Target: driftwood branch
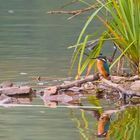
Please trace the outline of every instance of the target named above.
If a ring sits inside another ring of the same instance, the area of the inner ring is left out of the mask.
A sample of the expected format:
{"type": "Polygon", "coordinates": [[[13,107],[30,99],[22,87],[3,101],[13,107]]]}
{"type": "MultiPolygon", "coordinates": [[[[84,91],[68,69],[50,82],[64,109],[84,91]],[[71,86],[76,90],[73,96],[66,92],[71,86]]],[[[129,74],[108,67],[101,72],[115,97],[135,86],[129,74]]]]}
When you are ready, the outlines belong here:
{"type": "MultiPolygon", "coordinates": [[[[127,80],[131,80],[130,81],[133,79],[134,81],[134,79],[138,79],[138,77],[133,77],[129,78],[119,77],[119,78],[115,76],[111,76],[111,79],[113,79],[113,82],[108,80],[104,79],[102,79],[101,84],[103,85],[104,91],[105,89],[108,93],[109,88],[115,89],[119,94],[121,99],[121,97],[129,96],[128,97],[130,98],[135,96],[136,97],[140,97],[140,94],[137,92],[132,90],[128,90],[124,88],[123,89],[123,85],[122,83],[116,84],[119,82],[115,83],[114,82],[116,82],[118,78],[119,80],[117,81],[123,80],[124,83],[126,79],[127,80]]],[[[45,88],[43,91],[39,91],[39,93],[42,92],[46,94],[50,94],[49,95],[53,94],[57,94],[58,91],[64,89],[62,90],[67,90],[73,87],[77,87],[75,91],[75,89],[72,90],[76,92],[76,91],[78,88],[80,92],[81,88],[83,90],[81,87],[81,85],[87,82],[92,82],[100,79],[98,72],[97,74],[91,75],[82,79],[73,81],[71,81],[68,83],[60,85],[53,86],[45,88]]],[[[97,89],[101,87],[98,86],[94,89],[98,88],[97,89]]],[[[101,88],[102,90],[102,87],[101,88]]]]}
{"type": "Polygon", "coordinates": [[[79,86],[84,83],[92,81],[99,80],[99,75],[98,74],[94,74],[94,75],[87,76],[86,78],[78,80],[76,80],[67,84],[58,85],[57,88],[57,90],[63,89],[67,89],[75,86],[79,86]]]}
{"type": "Polygon", "coordinates": [[[99,75],[97,72],[96,74],[88,76],[85,78],[78,80],[72,81],[66,84],[58,85],[57,86],[53,86],[46,88],[42,91],[42,90],[38,92],[40,93],[44,92],[46,94],[50,94],[48,95],[52,94],[56,94],[58,91],[64,89],[62,90],[66,90],[73,87],[80,87],[81,85],[81,84],[92,81],[99,80],[99,75]]]}
{"type": "Polygon", "coordinates": [[[76,10],[70,11],[62,10],[58,10],[46,12],[49,14],[70,14],[74,15],[78,13],[82,13],[93,9],[93,7],[87,7],[87,8],[76,10]]]}
{"type": "MultiPolygon", "coordinates": [[[[67,95],[67,93],[69,90],[76,93],[76,96],[78,92],[79,93],[83,93],[81,91],[89,90],[93,90],[91,91],[98,89],[107,92],[105,93],[109,93],[110,91],[110,89],[118,93],[119,93],[120,97],[123,97],[124,100],[127,96],[130,100],[131,97],[136,97],[140,98],[140,94],[138,92],[136,92],[140,90],[140,88],[137,88],[138,89],[137,91],[134,89],[137,89],[134,87],[139,87],[139,85],[140,81],[138,76],[136,76],[129,78],[125,77],[121,77],[111,76],[112,81],[106,80],[107,79],[102,79],[99,83],[97,82],[93,82],[99,80],[100,78],[98,73],[96,73],[96,74],[85,77],[82,77],[82,79],[73,81],[70,81],[66,83],[59,85],[48,87],[44,86],[42,90],[37,92],[37,94],[38,92],[41,98],[42,95],[46,95],[48,99],[55,99],[55,98],[63,101],[64,102],[69,101],[73,99],[71,96],[67,95]],[[128,81],[127,85],[128,84],[132,86],[128,87],[127,88],[127,89],[123,87],[125,81],[128,81]],[[87,88],[86,84],[87,85],[88,85],[91,84],[93,85],[92,88],[87,88]],[[63,92],[63,90],[66,90],[66,92],[63,92]],[[103,85],[101,88],[100,84],[103,85]],[[52,97],[49,95],[53,95],[52,97]],[[132,81],[135,80],[135,82],[132,81]],[[66,100],[66,101],[64,100],[65,98],[66,100]],[[133,89],[132,87],[133,84],[133,89]],[[137,80],[139,81],[136,81],[137,80]],[[83,84],[85,85],[82,85],[83,84]],[[42,93],[44,94],[41,94],[42,93]],[[54,96],[55,95],[57,96],[54,96]]],[[[21,87],[14,85],[11,83],[3,82],[5,83],[1,84],[0,91],[1,96],[4,95],[13,97],[17,95],[30,95],[34,92],[32,88],[28,86],[21,86],[21,87]]],[[[8,100],[12,98],[8,98],[6,100],[5,98],[2,102],[8,102],[10,101],[8,100]]],[[[79,99],[80,97],[80,96],[78,97],[79,99]]],[[[43,99],[46,100],[46,99],[47,98],[43,99]]],[[[77,100],[77,96],[76,97],[77,100]]],[[[72,95],[73,97],[73,94],[72,95]]]]}
{"type": "Polygon", "coordinates": [[[78,14],[92,10],[93,10],[93,9],[98,7],[98,4],[95,4],[93,5],[83,9],[75,10],[67,11],[69,10],[59,10],[49,11],[46,13],[51,14],[70,14],[74,15],[78,14]]]}
{"type": "Polygon", "coordinates": [[[124,95],[127,95],[133,97],[133,96],[140,97],[140,94],[135,92],[131,90],[127,90],[125,89],[121,86],[119,84],[113,83],[111,81],[104,79],[102,79],[103,83],[104,83],[108,86],[114,88],[119,91],[124,95]]]}

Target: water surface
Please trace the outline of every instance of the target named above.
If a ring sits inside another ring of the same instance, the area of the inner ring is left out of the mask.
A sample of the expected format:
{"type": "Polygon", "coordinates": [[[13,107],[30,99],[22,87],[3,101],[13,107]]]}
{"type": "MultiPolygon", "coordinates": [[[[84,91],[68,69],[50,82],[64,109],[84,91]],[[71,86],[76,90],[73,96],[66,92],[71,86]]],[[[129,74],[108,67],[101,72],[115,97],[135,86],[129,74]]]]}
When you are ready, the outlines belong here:
{"type": "MultiPolygon", "coordinates": [[[[66,48],[74,43],[77,38],[82,26],[84,17],[80,17],[71,21],[67,20],[68,16],[50,15],[47,14],[47,11],[55,9],[60,7],[63,2],[70,2],[67,0],[60,2],[56,0],[0,0],[0,66],[0,81],[8,80],[13,81],[18,83],[22,83],[26,82],[27,84],[33,82],[31,77],[38,76],[56,77],[56,79],[60,77],[67,77],[68,72],[69,68],[69,63],[71,56],[71,51],[66,48]]],[[[80,139],[80,135],[75,124],[70,116],[72,110],[65,108],[56,109],[36,108],[33,107],[29,108],[20,107],[18,108],[1,108],[0,123],[1,123],[0,128],[0,139],[7,140],[54,140],[59,139],[63,140],[80,139]]],[[[81,113],[77,108],[76,113],[81,113]]]]}
{"type": "MultiPolygon", "coordinates": [[[[85,20],[86,20],[85,15],[77,17],[72,20],[67,20],[68,15],[63,16],[57,15],[48,15],[47,11],[59,8],[62,4],[62,3],[71,1],[69,0],[0,0],[0,81],[9,80],[19,83],[26,83],[26,84],[34,82],[31,77],[38,76],[50,77],[54,77],[57,79],[67,77],[70,64],[69,65],[72,50],[68,50],[67,47],[76,42],[77,38],[85,20]]],[[[98,139],[95,135],[97,132],[97,120],[93,116],[91,112],[84,111],[77,109],[60,108],[54,109],[34,107],[17,107],[15,108],[0,108],[1,113],[0,118],[0,139],[5,140],[73,140],[89,140],[98,139]]],[[[92,23],[88,31],[92,33],[101,25],[95,26],[94,27],[92,23]]],[[[112,140],[116,140],[116,136],[120,134],[117,132],[115,136],[111,133],[110,134],[112,140]]],[[[134,123],[131,124],[126,127],[134,127],[136,130],[139,126],[139,122],[137,127],[134,123]]],[[[140,134],[136,133],[134,140],[138,140],[140,134]]],[[[108,108],[111,105],[107,103],[105,104],[108,108]]],[[[58,83],[56,81],[50,81],[54,84],[58,83]]],[[[79,4],[77,4],[77,8],[81,8],[79,4]]],[[[48,86],[51,82],[47,81],[48,86]]],[[[35,103],[41,103],[39,100],[35,103]]],[[[72,9],[75,7],[71,7],[72,9]]]]}

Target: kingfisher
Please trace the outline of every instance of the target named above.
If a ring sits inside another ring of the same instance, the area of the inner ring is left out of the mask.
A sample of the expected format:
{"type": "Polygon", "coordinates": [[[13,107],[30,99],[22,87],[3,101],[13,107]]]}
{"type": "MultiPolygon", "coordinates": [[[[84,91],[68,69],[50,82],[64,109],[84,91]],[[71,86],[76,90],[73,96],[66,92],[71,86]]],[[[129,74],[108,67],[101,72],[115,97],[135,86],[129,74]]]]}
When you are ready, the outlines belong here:
{"type": "Polygon", "coordinates": [[[105,137],[107,134],[109,130],[110,124],[110,115],[108,114],[102,114],[100,118],[99,117],[98,126],[98,131],[97,136],[100,137],[105,137]]]}
{"type": "MultiPolygon", "coordinates": [[[[89,58],[91,59],[96,59],[97,61],[97,67],[99,72],[105,79],[110,80],[110,77],[109,64],[108,64],[106,56],[103,56],[101,53],[98,57],[94,58],[89,58]]],[[[86,45],[84,55],[88,56],[89,57],[90,53],[93,52],[94,48],[95,48],[99,45],[96,45],[99,43],[99,39],[95,40],[94,42],[90,42],[86,45]]],[[[108,58],[108,60],[110,63],[110,65],[113,61],[115,57],[115,55],[117,51],[117,45],[114,41],[113,45],[114,43],[114,50],[112,56],[108,58]]]]}
{"type": "Polygon", "coordinates": [[[109,75],[110,76],[109,66],[107,60],[105,56],[101,56],[103,55],[101,53],[97,58],[96,56],[97,62],[97,67],[99,72],[105,79],[109,80],[110,79],[109,75]]]}

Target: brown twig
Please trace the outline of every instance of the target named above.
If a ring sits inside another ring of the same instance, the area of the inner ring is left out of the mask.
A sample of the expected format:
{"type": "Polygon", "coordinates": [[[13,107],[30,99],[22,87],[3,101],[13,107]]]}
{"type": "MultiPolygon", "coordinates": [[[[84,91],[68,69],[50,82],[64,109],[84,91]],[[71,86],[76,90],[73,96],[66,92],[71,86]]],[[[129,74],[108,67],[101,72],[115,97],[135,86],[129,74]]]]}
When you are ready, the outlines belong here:
{"type": "Polygon", "coordinates": [[[75,14],[69,17],[68,20],[70,20],[75,17],[81,14],[82,13],[79,13],[75,14]]]}
{"type": "Polygon", "coordinates": [[[98,74],[94,74],[94,75],[87,76],[86,78],[80,80],[76,80],[67,84],[63,85],[59,85],[57,86],[57,90],[63,89],[67,89],[75,86],[79,86],[84,83],[91,81],[99,80],[99,75],[98,74]]]}
{"type": "Polygon", "coordinates": [[[82,13],[88,11],[93,10],[93,9],[98,7],[97,3],[96,5],[95,3],[94,5],[83,9],[75,10],[67,11],[69,10],[61,10],[49,11],[46,13],[51,14],[70,14],[74,15],[82,13]]]}
{"type": "Polygon", "coordinates": [[[62,90],[67,90],[68,89],[76,86],[77,87],[81,86],[81,84],[83,84],[87,82],[92,81],[99,80],[99,75],[97,72],[96,74],[88,76],[85,78],[79,80],[71,81],[70,83],[58,85],[45,88],[43,91],[41,90],[37,93],[40,94],[40,93],[44,92],[43,93],[51,95],[52,94],[57,94],[58,91],[64,89],[62,90]]]}

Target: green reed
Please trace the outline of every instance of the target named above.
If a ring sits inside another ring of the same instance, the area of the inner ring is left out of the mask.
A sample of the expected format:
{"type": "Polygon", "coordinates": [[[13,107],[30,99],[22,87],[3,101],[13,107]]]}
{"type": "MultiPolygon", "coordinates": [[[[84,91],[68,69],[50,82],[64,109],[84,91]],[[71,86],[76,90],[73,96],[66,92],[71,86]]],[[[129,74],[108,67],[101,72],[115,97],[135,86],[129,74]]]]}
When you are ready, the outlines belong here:
{"type": "MultiPolygon", "coordinates": [[[[98,5],[91,15],[87,20],[80,34],[76,44],[72,59],[72,68],[75,63],[78,60],[77,76],[80,76],[87,67],[88,67],[87,73],[89,73],[91,69],[95,62],[95,60],[91,60],[90,58],[94,56],[94,57],[98,56],[101,51],[102,48],[105,41],[109,40],[116,44],[116,45],[121,52],[121,54],[114,62],[111,66],[110,68],[112,68],[117,61],[119,61],[122,56],[123,56],[129,61],[131,70],[135,73],[140,73],[140,13],[140,1],[138,0],[96,0],[96,6],[98,2],[98,5]],[[91,22],[93,22],[98,19],[103,24],[105,28],[102,31],[99,38],[98,39],[99,41],[95,48],[94,48],[86,59],[84,56],[84,51],[88,42],[94,42],[97,38],[95,40],[95,35],[85,35],[85,32],[91,22]],[[84,42],[83,40],[84,37],[84,42]]],[[[85,1],[81,0],[79,0],[83,3],[84,3],[89,6],[93,6],[95,4],[90,4],[85,1]]]]}

